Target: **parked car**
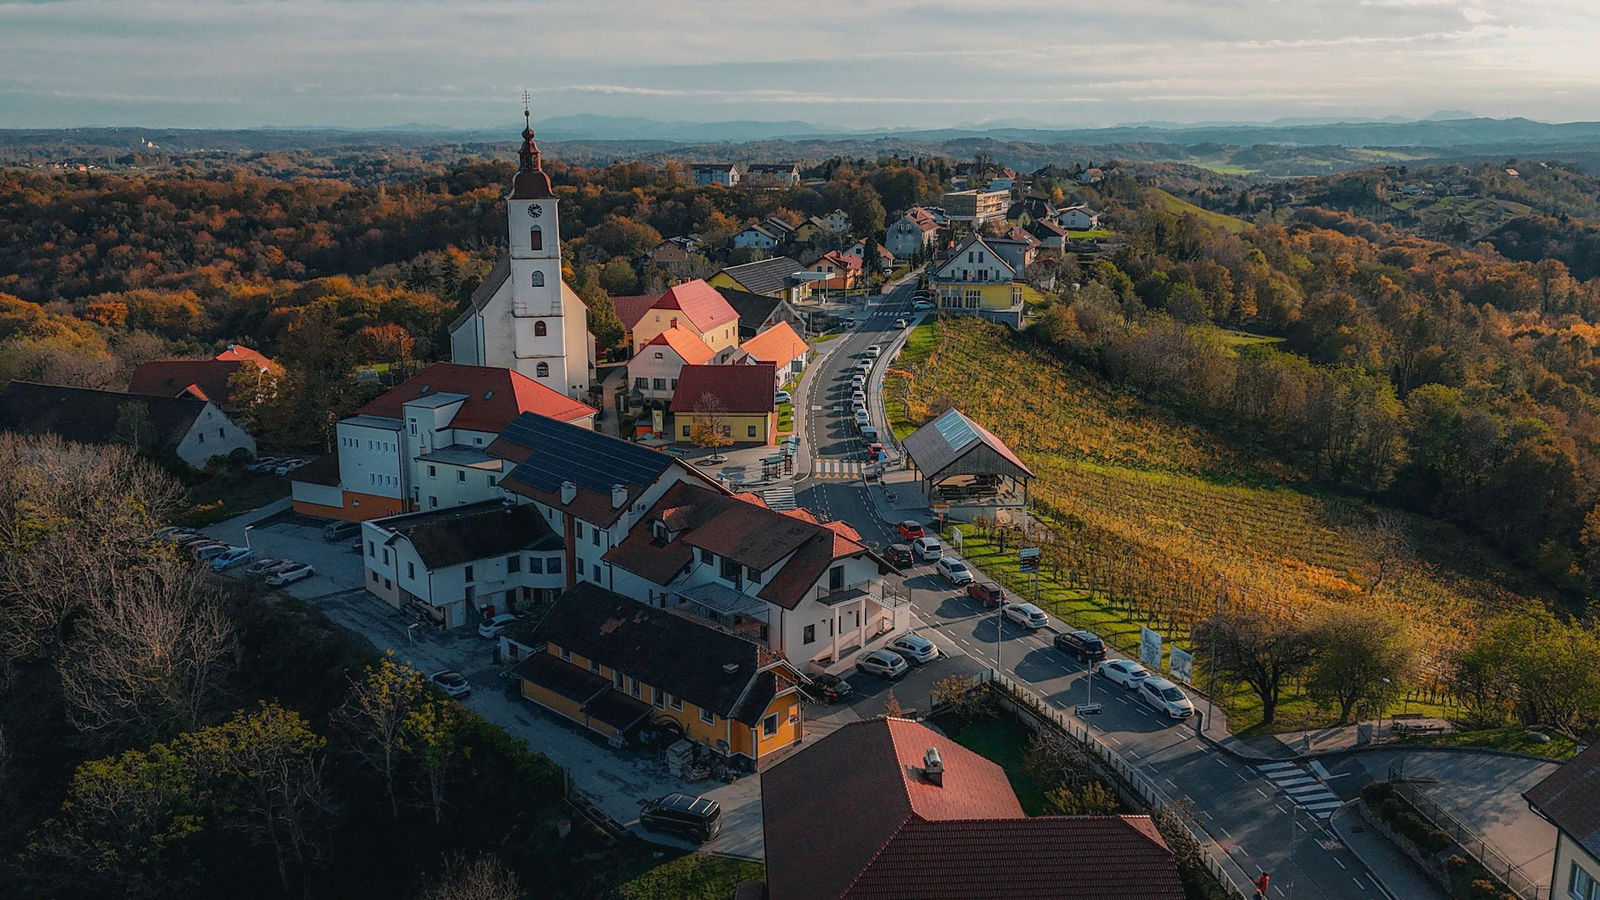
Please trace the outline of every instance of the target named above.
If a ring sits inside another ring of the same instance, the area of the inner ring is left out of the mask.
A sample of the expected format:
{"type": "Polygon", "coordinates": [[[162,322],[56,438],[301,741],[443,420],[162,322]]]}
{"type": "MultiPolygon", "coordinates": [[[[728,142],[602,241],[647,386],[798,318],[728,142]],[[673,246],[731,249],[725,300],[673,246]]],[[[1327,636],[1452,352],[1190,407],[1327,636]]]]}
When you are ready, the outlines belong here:
{"type": "Polygon", "coordinates": [[[965,585],[973,580],[971,572],[961,560],[946,556],[939,559],[936,564],[937,571],[948,581],[957,586],[965,585]]]}
{"type": "Polygon", "coordinates": [[[716,800],[679,793],[674,793],[644,803],[641,810],[640,823],[645,829],[676,834],[698,843],[703,843],[712,839],[720,832],[720,805],[716,800]]]}
{"type": "Polygon", "coordinates": [[[897,318],[893,326],[898,329],[905,329],[908,325],[908,321],[904,318],[897,318]]]}
{"type": "Polygon", "coordinates": [[[1152,676],[1143,680],[1138,688],[1139,696],[1149,705],[1173,719],[1183,719],[1192,716],[1195,710],[1192,703],[1174,683],[1164,677],[1152,676]]]}
{"type": "Polygon", "coordinates": [[[906,673],[909,667],[904,658],[894,652],[884,649],[877,649],[861,655],[855,665],[858,671],[891,679],[898,678],[906,673]]]}
{"type": "Polygon", "coordinates": [[[178,544],[179,549],[186,551],[192,551],[201,546],[218,543],[223,543],[216,539],[202,534],[196,534],[189,536],[185,536],[179,539],[178,544]]]}
{"type": "Polygon", "coordinates": [[[428,675],[428,681],[451,698],[458,698],[470,695],[472,689],[467,679],[458,672],[451,670],[442,670],[428,675]]]}
{"type": "Polygon", "coordinates": [[[860,402],[864,406],[866,403],[867,398],[863,390],[857,389],[851,394],[851,400],[860,402]]]}
{"type": "Polygon", "coordinates": [[[477,630],[480,636],[487,638],[496,638],[519,617],[509,613],[500,613],[480,623],[477,630]]]}
{"type": "Polygon", "coordinates": [[[862,373],[870,372],[873,366],[873,361],[869,358],[863,358],[858,364],[857,368],[861,370],[862,373]]]}
{"type": "Polygon", "coordinates": [[[1056,649],[1076,658],[1083,663],[1106,659],[1106,648],[1104,643],[1099,637],[1088,631],[1078,630],[1055,635],[1053,643],[1056,649]]]}
{"type": "Polygon", "coordinates": [[[927,311],[935,308],[935,304],[929,300],[924,299],[914,300],[911,307],[915,311],[927,311]]]}
{"type": "Polygon", "coordinates": [[[307,464],[310,461],[302,459],[292,459],[280,463],[273,471],[275,475],[280,477],[285,476],[291,472],[307,464]]]}
{"type": "Polygon", "coordinates": [[[248,471],[255,472],[268,472],[274,470],[283,461],[277,457],[258,457],[255,461],[251,463],[246,467],[248,471]]]}
{"type": "Polygon", "coordinates": [[[853,686],[846,680],[838,676],[826,673],[819,673],[810,677],[810,684],[806,689],[806,693],[813,698],[822,702],[831,703],[841,702],[853,694],[853,686]]]}
{"type": "Polygon", "coordinates": [[[859,427],[859,432],[861,439],[881,448],[881,444],[875,444],[879,436],[877,429],[872,426],[868,425],[859,427]]]}
{"type": "Polygon", "coordinates": [[[864,399],[851,399],[851,406],[852,414],[861,413],[866,411],[866,404],[864,399]]]}
{"type": "Polygon", "coordinates": [[[967,595],[989,609],[1000,606],[1006,602],[1004,590],[997,584],[990,582],[974,582],[967,584],[967,595]]]}
{"type": "Polygon", "coordinates": [[[864,387],[866,381],[865,374],[858,373],[851,376],[851,385],[852,389],[860,389],[864,387]]]}
{"type": "Polygon", "coordinates": [[[777,390],[774,395],[774,402],[777,404],[792,403],[793,399],[789,391],[783,390],[777,390]]]}
{"type": "Polygon", "coordinates": [[[152,535],[153,539],[175,542],[183,538],[191,536],[199,536],[199,533],[189,528],[181,526],[167,526],[156,530],[152,535]]]}
{"type": "Polygon", "coordinates": [[[1109,680],[1131,690],[1137,688],[1140,683],[1150,677],[1150,673],[1134,660],[1119,659],[1104,661],[1096,665],[1094,671],[1109,680]]]}
{"type": "Polygon", "coordinates": [[[334,542],[350,538],[360,534],[361,528],[361,523],[355,522],[340,521],[330,523],[323,527],[323,540],[334,542]]]}
{"type": "Polygon", "coordinates": [[[912,664],[920,665],[930,662],[939,656],[939,651],[936,645],[924,636],[916,634],[904,634],[890,642],[889,647],[912,664]]]}
{"type": "Polygon", "coordinates": [[[223,571],[248,562],[253,558],[253,552],[250,548],[242,547],[231,547],[211,559],[212,568],[216,571],[223,571]]]}
{"type": "Polygon", "coordinates": [[[231,545],[221,542],[214,542],[198,546],[190,551],[192,556],[198,560],[209,561],[231,549],[231,545]]]}
{"type": "Polygon", "coordinates": [[[296,564],[286,568],[278,570],[269,575],[265,579],[266,584],[277,587],[285,586],[311,577],[315,574],[314,568],[308,564],[296,564]]]}
{"type": "Polygon", "coordinates": [[[1036,630],[1043,627],[1048,623],[1048,619],[1044,611],[1032,603],[1024,602],[1014,602],[1006,605],[1003,609],[1003,615],[1007,618],[1020,625],[1031,630],[1036,630]]]}
{"type": "MultiPolygon", "coordinates": [[[[886,457],[886,447],[880,442],[873,441],[867,444],[867,455],[868,461],[877,461],[886,457]]],[[[863,432],[863,439],[866,440],[866,436],[863,432]]]]}
{"type": "Polygon", "coordinates": [[[864,354],[867,359],[875,359],[881,355],[882,351],[882,346],[875,344],[869,346],[865,349],[864,354]]]}
{"type": "Polygon", "coordinates": [[[271,573],[275,569],[285,566],[288,561],[279,558],[269,557],[263,557],[251,561],[243,570],[244,575],[254,577],[261,577],[271,573]]]}
{"type": "Polygon", "coordinates": [[[884,552],[884,559],[898,568],[904,568],[914,565],[916,561],[911,546],[898,543],[889,546],[884,552]]]}
{"type": "Polygon", "coordinates": [[[854,416],[855,421],[858,426],[868,426],[870,419],[869,414],[865,408],[855,409],[854,416]]]}
{"type": "Polygon", "coordinates": [[[919,538],[924,537],[926,533],[922,524],[914,520],[903,520],[896,525],[897,531],[901,537],[907,540],[915,540],[919,538]]]}
{"type": "Polygon", "coordinates": [[[936,537],[926,535],[912,541],[911,547],[921,561],[935,561],[943,556],[942,546],[936,537]]]}

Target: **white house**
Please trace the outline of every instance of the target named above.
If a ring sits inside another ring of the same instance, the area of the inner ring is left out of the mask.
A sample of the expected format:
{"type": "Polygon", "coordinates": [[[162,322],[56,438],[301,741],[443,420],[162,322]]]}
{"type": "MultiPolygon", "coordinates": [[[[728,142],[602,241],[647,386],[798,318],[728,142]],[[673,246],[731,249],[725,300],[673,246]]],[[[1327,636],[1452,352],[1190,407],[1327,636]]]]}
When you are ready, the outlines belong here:
{"type": "Polygon", "coordinates": [[[691,174],[696,185],[717,185],[725,187],[732,187],[740,183],[741,177],[738,167],[732,164],[718,163],[696,164],[691,166],[691,174]]]}
{"type": "Polygon", "coordinates": [[[936,238],[938,227],[930,214],[913,215],[908,213],[890,225],[886,231],[885,247],[898,259],[907,259],[920,250],[932,244],[936,238]]]}
{"type": "Polygon", "coordinates": [[[815,217],[822,227],[836,234],[846,234],[850,229],[850,220],[848,214],[839,208],[827,214],[815,217]]]}
{"type": "Polygon", "coordinates": [[[594,370],[595,344],[587,329],[586,304],[562,279],[558,202],[543,167],[531,126],[524,129],[518,172],[506,200],[510,249],[497,262],[473,294],[468,308],[450,326],[452,360],[457,363],[512,369],[574,399],[587,395],[594,370]]]}
{"type": "Polygon", "coordinates": [[[202,469],[214,458],[228,459],[237,454],[255,456],[255,440],[212,402],[192,396],[155,396],[13,381],[0,394],[0,430],[29,434],[54,433],[67,440],[87,444],[122,444],[150,457],[174,456],[194,469],[202,469]]]}
{"type": "Polygon", "coordinates": [[[646,400],[670,401],[677,387],[679,373],[685,365],[701,365],[711,363],[718,355],[698,336],[680,325],[673,325],[651,339],[634,354],[628,365],[628,371],[633,387],[633,393],[646,400]]]}
{"type": "Polygon", "coordinates": [[[778,246],[780,238],[769,231],[761,225],[752,225],[734,235],[732,241],[733,247],[741,249],[754,249],[771,250],[778,246]]]}
{"type": "Polygon", "coordinates": [[[1058,210],[1056,222],[1064,228],[1075,231],[1092,230],[1099,227],[1100,214],[1083,205],[1076,205],[1058,210]]]}

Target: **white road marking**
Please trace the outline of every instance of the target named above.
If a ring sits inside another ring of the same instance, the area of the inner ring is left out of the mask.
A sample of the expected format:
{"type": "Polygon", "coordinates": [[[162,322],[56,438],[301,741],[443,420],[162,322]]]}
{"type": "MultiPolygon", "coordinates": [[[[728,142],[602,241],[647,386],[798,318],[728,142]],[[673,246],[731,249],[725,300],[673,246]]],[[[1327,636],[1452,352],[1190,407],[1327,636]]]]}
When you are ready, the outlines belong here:
{"type": "Polygon", "coordinates": [[[1294,763],[1288,762],[1274,762],[1272,763],[1260,764],[1255,767],[1264,772],[1289,768],[1298,768],[1294,763]]]}
{"type": "Polygon", "coordinates": [[[1344,864],[1337,856],[1333,856],[1333,861],[1342,869],[1348,869],[1344,864]]]}
{"type": "Polygon", "coordinates": [[[1263,791],[1259,788],[1255,788],[1256,792],[1265,799],[1269,796],[1263,791]]]}

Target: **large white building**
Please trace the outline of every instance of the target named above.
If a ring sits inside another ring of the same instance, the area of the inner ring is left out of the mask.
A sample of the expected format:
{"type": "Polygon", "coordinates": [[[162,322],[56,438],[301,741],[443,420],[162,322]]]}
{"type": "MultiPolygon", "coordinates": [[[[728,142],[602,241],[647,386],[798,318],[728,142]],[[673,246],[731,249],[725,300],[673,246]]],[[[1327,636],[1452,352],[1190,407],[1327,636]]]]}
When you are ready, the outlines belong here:
{"type": "Polygon", "coordinates": [[[472,296],[470,307],[450,325],[452,358],[456,363],[512,369],[575,400],[588,393],[594,371],[595,347],[587,325],[587,306],[562,279],[558,204],[529,125],[524,131],[518,171],[506,200],[510,246],[472,296]]]}

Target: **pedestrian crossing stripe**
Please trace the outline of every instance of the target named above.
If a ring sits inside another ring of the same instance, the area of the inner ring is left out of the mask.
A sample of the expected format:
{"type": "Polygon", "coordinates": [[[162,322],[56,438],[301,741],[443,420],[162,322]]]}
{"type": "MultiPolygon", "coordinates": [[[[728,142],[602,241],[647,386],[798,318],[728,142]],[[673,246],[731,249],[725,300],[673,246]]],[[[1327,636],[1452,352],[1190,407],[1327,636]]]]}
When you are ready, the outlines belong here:
{"type": "Polygon", "coordinates": [[[1290,769],[1296,769],[1300,768],[1296,764],[1289,762],[1275,762],[1273,763],[1261,764],[1256,767],[1263,772],[1270,772],[1275,770],[1290,769]]]}
{"type": "Polygon", "coordinates": [[[1285,792],[1296,796],[1318,791],[1327,792],[1327,788],[1319,783],[1312,783],[1299,786],[1285,787],[1285,792]]]}
{"type": "Polygon", "coordinates": [[[1344,803],[1319,778],[1298,764],[1287,762],[1257,764],[1256,768],[1295,803],[1303,808],[1316,819],[1327,820],[1344,803]]]}
{"type": "Polygon", "coordinates": [[[860,461],[836,459],[816,458],[812,460],[811,478],[859,479],[863,474],[864,464],[860,461]]]}
{"type": "Polygon", "coordinates": [[[793,489],[785,487],[769,489],[761,492],[761,496],[769,508],[778,511],[783,511],[795,509],[797,505],[793,489]]]}

